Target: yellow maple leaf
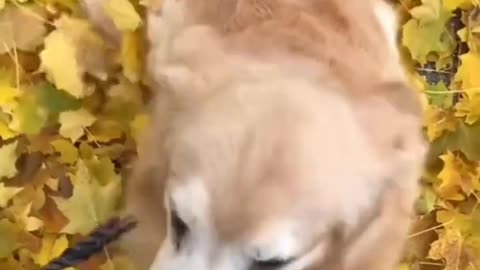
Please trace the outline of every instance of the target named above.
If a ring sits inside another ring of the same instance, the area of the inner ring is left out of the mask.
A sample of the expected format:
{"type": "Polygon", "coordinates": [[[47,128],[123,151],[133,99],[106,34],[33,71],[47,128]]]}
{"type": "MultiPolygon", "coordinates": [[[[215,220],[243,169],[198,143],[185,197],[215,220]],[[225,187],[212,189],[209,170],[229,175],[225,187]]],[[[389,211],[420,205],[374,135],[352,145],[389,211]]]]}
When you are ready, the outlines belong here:
{"type": "Polygon", "coordinates": [[[43,38],[47,31],[44,24],[38,22],[38,18],[44,17],[44,13],[38,5],[29,5],[29,7],[25,6],[22,9],[10,6],[5,7],[0,14],[0,54],[10,51],[13,47],[26,51],[33,51],[43,42],[43,38]]]}
{"type": "MultiPolygon", "coordinates": [[[[80,70],[90,74],[102,80],[106,80],[108,75],[109,70],[113,64],[113,60],[108,57],[109,53],[101,36],[94,30],[89,22],[85,20],[66,16],[62,16],[59,20],[56,21],[57,31],[61,31],[74,45],[73,48],[76,54],[76,60],[80,70]]],[[[86,95],[90,95],[92,92],[89,88],[84,89],[86,95]]]]}
{"type": "Polygon", "coordinates": [[[106,51],[103,40],[94,32],[86,21],[72,18],[63,15],[56,23],[57,29],[50,33],[45,39],[45,49],[40,53],[41,63],[41,68],[55,84],[58,88],[68,92],[68,93],[77,98],[81,98],[90,95],[93,89],[85,85],[82,79],[84,74],[87,72],[101,79],[106,79],[109,62],[106,57],[106,51]]]}
{"type": "Polygon", "coordinates": [[[115,166],[111,160],[107,157],[103,157],[99,158],[98,156],[94,156],[88,160],[83,160],[88,168],[90,175],[96,179],[101,185],[105,185],[113,182],[117,182],[121,181],[120,177],[116,174],[115,170],[115,166]]]}
{"type": "Polygon", "coordinates": [[[55,30],[48,35],[45,39],[45,48],[40,54],[43,69],[58,88],[66,91],[75,97],[80,98],[85,96],[85,87],[82,80],[83,70],[79,65],[76,59],[76,51],[75,46],[68,36],[61,31],[55,30]]]}
{"type": "Polygon", "coordinates": [[[0,106],[12,105],[12,103],[15,103],[16,98],[21,94],[20,90],[15,86],[15,81],[14,74],[12,71],[4,69],[0,69],[0,106]]]}
{"type": "Polygon", "coordinates": [[[411,268],[409,264],[405,263],[401,263],[398,268],[398,270],[411,270],[411,268]]]}
{"type": "Polygon", "coordinates": [[[57,153],[58,152],[60,155],[59,160],[61,163],[68,164],[74,164],[78,158],[79,154],[78,155],[78,150],[70,141],[63,139],[57,139],[53,141],[52,140],[51,144],[57,153]]]}
{"type": "Polygon", "coordinates": [[[100,270],[134,270],[136,269],[132,262],[126,257],[124,256],[117,256],[112,259],[113,260],[107,260],[101,267],[100,265],[100,270]]]}
{"type": "Polygon", "coordinates": [[[437,211],[436,216],[436,221],[441,224],[442,224],[444,228],[449,229],[454,229],[461,233],[461,235],[468,235],[473,230],[472,216],[461,213],[455,209],[449,209],[447,210],[441,210],[437,211]]]}
{"type": "Polygon", "coordinates": [[[109,15],[118,29],[124,31],[134,31],[140,26],[142,21],[140,16],[137,12],[132,4],[127,0],[104,0],[103,3],[103,7],[107,15],[109,15]]]}
{"type": "Polygon", "coordinates": [[[444,230],[439,233],[439,239],[432,243],[431,246],[428,257],[435,260],[445,260],[446,264],[445,269],[453,270],[461,264],[460,260],[462,253],[463,242],[464,240],[462,236],[458,230],[452,229],[444,230]]]}
{"type": "Polygon", "coordinates": [[[17,235],[18,229],[14,226],[16,225],[12,223],[5,219],[0,220],[0,259],[6,258],[11,255],[11,251],[12,253],[17,247],[17,235]]]}
{"type": "Polygon", "coordinates": [[[461,64],[455,77],[455,81],[461,82],[462,88],[468,95],[472,95],[479,91],[480,91],[480,76],[478,76],[478,70],[480,70],[480,54],[474,53],[475,52],[470,52],[460,56],[461,64]]]}
{"type": "Polygon", "coordinates": [[[412,16],[413,17],[418,20],[424,21],[425,22],[429,22],[439,18],[441,14],[442,3],[441,0],[422,0],[422,4],[413,8],[409,11],[412,16]]]}
{"type": "Polygon", "coordinates": [[[89,130],[88,139],[90,141],[103,143],[111,141],[115,139],[118,139],[122,137],[124,133],[121,124],[116,121],[101,119],[96,122],[89,130]]]}
{"type": "Polygon", "coordinates": [[[440,181],[438,187],[438,194],[443,198],[447,200],[463,200],[465,192],[468,196],[474,191],[480,190],[480,185],[479,174],[474,165],[468,164],[459,157],[449,151],[445,154],[440,156],[440,158],[444,163],[443,168],[437,176],[440,181]]]}
{"type": "Polygon", "coordinates": [[[62,254],[62,252],[68,248],[68,241],[67,236],[63,235],[57,238],[56,235],[48,234],[42,238],[42,242],[41,247],[39,252],[35,254],[34,253],[32,257],[35,263],[41,266],[45,266],[48,263],[53,259],[56,258],[62,254]]]}
{"type": "Polygon", "coordinates": [[[456,120],[452,112],[432,105],[425,108],[424,113],[424,125],[427,130],[427,136],[430,142],[434,141],[436,139],[442,135],[446,131],[451,131],[451,132],[455,131],[457,127],[456,120]]]}
{"type": "Polygon", "coordinates": [[[23,189],[22,187],[6,187],[4,183],[0,183],[0,207],[5,208],[11,199],[23,189]]]}
{"type": "Polygon", "coordinates": [[[46,180],[45,185],[49,187],[51,189],[55,191],[58,191],[59,186],[59,182],[58,178],[50,178],[46,180]]]}
{"type": "Polygon", "coordinates": [[[443,0],[443,5],[447,10],[452,11],[453,11],[458,8],[470,8],[468,7],[472,6],[472,0],[443,0]]]}
{"type": "Polygon", "coordinates": [[[11,209],[14,214],[15,219],[18,224],[19,224],[21,228],[28,232],[36,231],[43,227],[44,224],[43,221],[38,218],[31,215],[32,209],[32,203],[29,203],[25,205],[14,205],[11,209]]]}
{"type": "Polygon", "coordinates": [[[2,140],[7,140],[13,138],[18,135],[18,133],[9,128],[8,124],[0,120],[0,138],[4,139],[2,140]]]}
{"type": "Polygon", "coordinates": [[[16,163],[18,156],[16,152],[18,141],[14,142],[0,147],[0,179],[5,177],[8,178],[15,176],[17,173],[16,163]]]}
{"type": "Polygon", "coordinates": [[[440,0],[424,0],[425,4],[417,7],[413,8],[413,14],[419,18],[412,18],[402,25],[402,43],[410,52],[411,57],[421,64],[425,64],[430,60],[434,53],[441,62],[440,63],[445,64],[444,59],[449,58],[455,47],[455,41],[447,31],[445,24],[449,21],[451,13],[447,11],[439,4],[440,0]]]}
{"type": "Polygon", "coordinates": [[[123,75],[127,78],[132,82],[138,82],[140,78],[141,70],[143,65],[142,60],[142,38],[139,31],[129,32],[124,33],[122,41],[122,45],[121,60],[123,68],[123,75]]]}
{"type": "Polygon", "coordinates": [[[98,226],[110,218],[116,209],[121,192],[121,181],[112,181],[105,185],[101,185],[98,180],[91,175],[87,167],[83,161],[79,160],[77,163],[77,169],[76,174],[71,176],[73,184],[73,194],[69,199],[59,198],[54,199],[62,213],[69,219],[69,223],[63,228],[62,232],[72,234],[80,233],[84,235],[89,233],[98,226]]]}
{"type": "Polygon", "coordinates": [[[62,112],[59,116],[59,123],[61,124],[59,132],[63,137],[68,138],[73,142],[76,142],[80,137],[84,135],[85,129],[90,126],[96,121],[96,117],[83,108],[75,111],[70,111],[62,112]]]}
{"type": "Polygon", "coordinates": [[[456,113],[455,111],[455,116],[460,117],[465,117],[465,122],[470,125],[475,123],[476,122],[477,122],[480,117],[480,95],[478,94],[469,94],[471,95],[467,95],[462,99],[455,105],[456,113]]]}
{"type": "Polygon", "coordinates": [[[134,119],[130,122],[130,133],[136,142],[138,144],[143,136],[145,131],[148,126],[150,122],[150,119],[148,114],[144,113],[141,113],[136,115],[134,119]]]}
{"type": "Polygon", "coordinates": [[[11,114],[12,119],[8,127],[15,132],[32,135],[33,134],[38,134],[42,129],[48,118],[48,113],[45,108],[39,105],[35,96],[29,93],[22,96],[18,104],[14,109],[11,114]]]}
{"type": "Polygon", "coordinates": [[[24,186],[23,190],[14,198],[14,204],[18,206],[20,206],[26,208],[27,205],[30,205],[30,209],[36,211],[40,209],[45,205],[46,199],[45,194],[43,188],[39,182],[39,188],[34,185],[28,185],[24,186]]]}

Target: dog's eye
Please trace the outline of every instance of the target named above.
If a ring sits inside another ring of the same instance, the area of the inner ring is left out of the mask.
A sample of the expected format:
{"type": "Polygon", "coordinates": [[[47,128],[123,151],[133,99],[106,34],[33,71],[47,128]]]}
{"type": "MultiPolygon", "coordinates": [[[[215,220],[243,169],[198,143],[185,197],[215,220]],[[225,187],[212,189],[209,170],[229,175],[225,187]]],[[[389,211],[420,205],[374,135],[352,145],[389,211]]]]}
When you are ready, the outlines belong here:
{"type": "Polygon", "coordinates": [[[276,269],[284,266],[292,262],[294,258],[271,258],[273,259],[265,260],[254,260],[253,265],[253,269],[266,269],[264,270],[271,269],[276,269]]]}
{"type": "Polygon", "coordinates": [[[176,211],[171,211],[171,221],[175,239],[174,238],[176,248],[180,250],[181,244],[182,242],[188,232],[188,227],[186,223],[179,217],[176,211]]]}

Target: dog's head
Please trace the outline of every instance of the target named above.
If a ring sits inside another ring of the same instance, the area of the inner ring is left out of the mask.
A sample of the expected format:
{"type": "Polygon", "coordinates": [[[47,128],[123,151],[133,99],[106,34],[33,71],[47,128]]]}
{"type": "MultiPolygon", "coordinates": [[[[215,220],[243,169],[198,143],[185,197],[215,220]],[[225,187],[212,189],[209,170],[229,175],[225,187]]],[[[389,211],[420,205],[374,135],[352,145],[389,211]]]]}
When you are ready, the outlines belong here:
{"type": "Polygon", "coordinates": [[[385,251],[383,266],[390,267],[398,257],[405,234],[425,151],[420,131],[420,109],[414,94],[407,86],[395,48],[395,19],[389,7],[379,0],[354,1],[324,0],[165,0],[150,8],[148,17],[149,61],[148,67],[154,87],[159,87],[153,115],[154,122],[143,146],[143,154],[128,185],[127,210],[140,217],[140,228],[127,239],[142,269],[164,270],[325,269],[376,269],[367,257],[380,250],[385,251]]]}

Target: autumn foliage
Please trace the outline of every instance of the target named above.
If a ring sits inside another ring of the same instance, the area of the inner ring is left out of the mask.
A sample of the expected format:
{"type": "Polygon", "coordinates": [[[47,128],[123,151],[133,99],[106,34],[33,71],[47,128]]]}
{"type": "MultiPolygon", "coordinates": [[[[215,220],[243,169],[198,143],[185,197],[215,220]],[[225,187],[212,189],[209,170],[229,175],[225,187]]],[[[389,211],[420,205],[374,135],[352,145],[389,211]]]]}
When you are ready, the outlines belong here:
{"type": "MultiPolygon", "coordinates": [[[[112,47],[95,32],[82,13],[77,0],[0,0],[0,269],[38,269],[113,215],[121,206],[123,178],[136,154],[136,141],[148,123],[147,104],[150,94],[142,82],[142,20],[140,3],[123,0],[105,0],[104,8],[123,34],[121,48],[112,47]]],[[[425,135],[432,144],[416,208],[418,213],[405,252],[401,269],[480,269],[480,165],[480,9],[478,0],[403,0],[394,2],[402,20],[399,40],[407,71],[424,104],[425,135]]],[[[123,251],[117,248],[107,250],[78,268],[92,270],[133,269],[123,251]]]]}

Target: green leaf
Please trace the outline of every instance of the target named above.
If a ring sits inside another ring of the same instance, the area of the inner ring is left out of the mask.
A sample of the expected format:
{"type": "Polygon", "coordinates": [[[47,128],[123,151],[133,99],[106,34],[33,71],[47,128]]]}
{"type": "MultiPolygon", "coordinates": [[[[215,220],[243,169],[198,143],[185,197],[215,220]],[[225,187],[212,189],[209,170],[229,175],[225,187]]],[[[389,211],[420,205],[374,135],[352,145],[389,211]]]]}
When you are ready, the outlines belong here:
{"type": "Polygon", "coordinates": [[[12,120],[10,124],[10,129],[29,135],[35,135],[39,133],[45,125],[47,121],[48,113],[43,107],[39,105],[35,97],[35,96],[27,94],[22,97],[19,102],[19,106],[13,111],[12,120]]]}
{"type": "Polygon", "coordinates": [[[437,19],[431,20],[427,22],[423,22],[413,18],[403,25],[402,32],[402,43],[410,52],[412,58],[422,64],[427,63],[427,56],[431,53],[436,53],[441,56],[450,55],[455,47],[455,41],[449,32],[447,31],[446,24],[452,15],[453,14],[442,10],[437,19]]]}
{"type": "Polygon", "coordinates": [[[437,106],[441,108],[448,108],[452,107],[453,103],[453,94],[449,92],[449,90],[446,85],[442,82],[440,82],[435,85],[432,86],[428,85],[426,89],[427,96],[431,104],[437,106]]]}
{"type": "Polygon", "coordinates": [[[50,113],[60,113],[66,111],[76,110],[80,108],[82,104],[80,100],[77,99],[68,93],[62,90],[58,90],[53,84],[45,82],[39,85],[37,89],[37,96],[39,103],[43,105],[50,113]]]}
{"type": "Polygon", "coordinates": [[[416,204],[416,209],[418,213],[422,214],[426,214],[430,213],[435,210],[436,200],[437,202],[437,196],[435,192],[434,192],[432,188],[426,186],[422,188],[422,192],[421,196],[417,199],[416,204]]]}
{"type": "Polygon", "coordinates": [[[480,124],[468,125],[461,121],[459,121],[457,130],[454,132],[446,132],[444,135],[432,142],[431,147],[430,145],[429,159],[435,159],[447,150],[454,151],[461,150],[469,160],[474,161],[480,161],[480,124]]]}

